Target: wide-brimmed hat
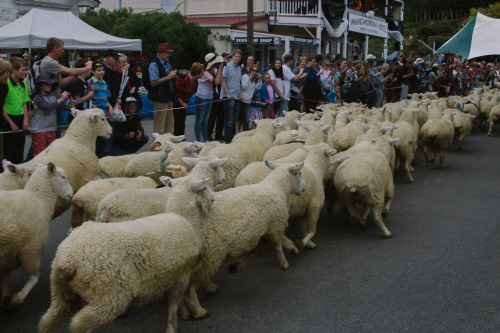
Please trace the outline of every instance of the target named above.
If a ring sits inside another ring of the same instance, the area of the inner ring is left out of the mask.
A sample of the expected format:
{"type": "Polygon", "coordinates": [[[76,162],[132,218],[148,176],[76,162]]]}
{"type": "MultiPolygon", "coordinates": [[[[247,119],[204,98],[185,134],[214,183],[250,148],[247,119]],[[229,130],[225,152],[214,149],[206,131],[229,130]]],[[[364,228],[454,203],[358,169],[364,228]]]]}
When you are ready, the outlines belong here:
{"type": "Polygon", "coordinates": [[[376,57],[374,55],[370,54],[368,54],[366,58],[366,60],[375,59],[376,57]]]}
{"type": "Polygon", "coordinates": [[[205,56],[205,60],[207,63],[206,70],[208,70],[214,65],[218,63],[222,63],[224,61],[222,56],[217,56],[213,53],[210,53],[205,56]]]}
{"type": "Polygon", "coordinates": [[[175,51],[171,49],[168,43],[162,43],[158,45],[158,47],[157,52],[171,52],[175,51]]]}
{"type": "Polygon", "coordinates": [[[51,91],[52,91],[56,90],[59,84],[59,82],[51,79],[49,75],[50,74],[43,73],[41,74],[39,74],[36,78],[36,84],[43,83],[41,82],[51,85],[51,91]]]}
{"type": "Polygon", "coordinates": [[[130,96],[131,97],[127,97],[125,101],[126,103],[135,102],[137,103],[137,101],[134,97],[130,96]]]}
{"type": "Polygon", "coordinates": [[[417,58],[415,62],[416,65],[417,63],[417,65],[425,62],[425,60],[421,58],[417,58]]]}

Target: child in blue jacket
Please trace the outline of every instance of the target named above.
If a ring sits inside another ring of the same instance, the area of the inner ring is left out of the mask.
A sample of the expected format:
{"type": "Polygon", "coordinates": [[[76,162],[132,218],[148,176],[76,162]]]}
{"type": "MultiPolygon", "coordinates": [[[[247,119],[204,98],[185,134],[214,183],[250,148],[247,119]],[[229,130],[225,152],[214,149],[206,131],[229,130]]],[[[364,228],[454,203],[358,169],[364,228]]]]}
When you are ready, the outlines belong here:
{"type": "Polygon", "coordinates": [[[271,82],[270,74],[266,73],[263,77],[263,83],[259,93],[260,93],[260,97],[262,104],[261,110],[263,118],[268,118],[275,119],[275,112],[273,108],[273,103],[275,100],[277,95],[276,94],[274,85],[271,82]]]}

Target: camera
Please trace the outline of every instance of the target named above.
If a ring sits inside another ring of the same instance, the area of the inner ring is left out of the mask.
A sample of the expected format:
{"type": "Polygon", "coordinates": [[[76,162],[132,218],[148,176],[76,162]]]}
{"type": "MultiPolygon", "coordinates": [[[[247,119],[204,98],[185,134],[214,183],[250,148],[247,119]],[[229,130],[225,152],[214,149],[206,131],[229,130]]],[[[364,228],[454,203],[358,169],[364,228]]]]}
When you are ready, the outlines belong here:
{"type": "Polygon", "coordinates": [[[258,78],[258,74],[252,74],[253,79],[254,78],[258,78]]]}
{"type": "Polygon", "coordinates": [[[187,75],[180,72],[176,69],[173,69],[173,71],[175,71],[177,76],[181,78],[185,78],[186,76],[187,75]]]}

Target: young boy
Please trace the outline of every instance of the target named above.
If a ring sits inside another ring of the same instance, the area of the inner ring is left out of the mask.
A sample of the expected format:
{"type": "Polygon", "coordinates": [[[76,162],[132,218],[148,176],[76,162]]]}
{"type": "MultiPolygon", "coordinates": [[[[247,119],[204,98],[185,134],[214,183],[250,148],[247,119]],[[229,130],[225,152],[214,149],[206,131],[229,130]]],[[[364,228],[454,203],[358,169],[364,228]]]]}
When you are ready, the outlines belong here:
{"type": "Polygon", "coordinates": [[[30,100],[27,87],[23,82],[26,76],[26,61],[20,57],[13,57],[10,61],[12,65],[12,71],[10,76],[7,81],[8,91],[2,112],[1,127],[2,130],[11,133],[5,133],[3,137],[4,145],[4,158],[15,164],[23,162],[25,139],[25,134],[29,129],[29,125],[27,109],[27,103],[30,100]]]}
{"type": "Polygon", "coordinates": [[[48,147],[56,138],[57,116],[57,110],[66,110],[66,104],[62,102],[67,98],[68,94],[65,90],[59,99],[50,92],[57,89],[58,85],[57,81],[52,80],[48,74],[42,73],[36,78],[36,82],[39,93],[34,98],[34,116],[32,120],[30,129],[32,136],[33,156],[37,155],[48,147]]]}
{"type": "MultiPolygon", "coordinates": [[[[92,66],[93,77],[87,81],[90,90],[93,86],[94,94],[91,100],[93,108],[99,108],[103,110],[107,119],[113,116],[113,109],[108,100],[111,96],[110,90],[108,84],[103,79],[105,71],[103,62],[95,62],[92,66]]],[[[105,139],[99,136],[96,141],[96,154],[98,158],[111,155],[112,137],[105,139]]],[[[110,126],[114,126],[112,122],[110,126]]]]}
{"type": "MultiPolygon", "coordinates": [[[[76,102],[76,108],[80,110],[84,110],[90,108],[89,102],[94,96],[95,85],[90,87],[87,81],[91,73],[91,70],[89,70],[75,77],[71,83],[70,89],[71,95],[76,102]]],[[[83,58],[79,58],[81,59],[76,60],[74,67],[77,68],[85,68],[87,60],[83,58]]]]}
{"type": "Polygon", "coordinates": [[[116,122],[113,131],[113,142],[112,155],[117,156],[125,154],[130,154],[136,152],[149,141],[148,136],[144,134],[144,129],[141,122],[142,118],[138,113],[138,101],[133,97],[127,97],[125,101],[126,102],[125,106],[126,122],[116,122]]]}

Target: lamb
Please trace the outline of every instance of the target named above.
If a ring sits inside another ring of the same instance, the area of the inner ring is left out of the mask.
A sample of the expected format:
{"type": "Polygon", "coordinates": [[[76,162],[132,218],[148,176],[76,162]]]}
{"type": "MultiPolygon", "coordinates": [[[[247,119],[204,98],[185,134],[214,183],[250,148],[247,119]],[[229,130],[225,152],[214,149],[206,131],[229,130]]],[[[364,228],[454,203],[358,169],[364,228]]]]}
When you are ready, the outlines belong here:
{"type": "Polygon", "coordinates": [[[352,222],[359,221],[363,226],[366,225],[366,219],[371,207],[373,211],[373,216],[384,237],[388,238],[392,237],[392,233],[387,229],[383,222],[382,217],[387,215],[394,195],[394,186],[392,173],[385,155],[374,149],[372,151],[353,155],[342,163],[336,172],[334,182],[337,193],[341,201],[347,208],[351,217],[352,222]],[[355,201],[365,206],[365,211],[361,218],[354,208],[355,201]]]}
{"type": "MultiPolygon", "coordinates": [[[[153,152],[143,152],[135,155],[125,167],[125,173],[126,177],[134,177],[141,176],[154,171],[158,168],[158,163],[162,152],[158,151],[153,152]]],[[[182,143],[175,144],[173,150],[169,154],[169,161],[175,165],[187,167],[182,160],[182,157],[191,157],[195,158],[198,157],[196,151],[197,147],[195,143],[185,142],[180,142],[182,143]]]]}
{"type": "Polygon", "coordinates": [[[202,148],[198,154],[199,157],[203,157],[208,156],[209,152],[214,148],[220,145],[221,145],[221,143],[217,141],[211,141],[211,142],[203,144],[202,148]]]}
{"type": "Polygon", "coordinates": [[[73,194],[73,190],[67,178],[64,170],[50,161],[46,167],[39,165],[27,182],[23,190],[0,191],[0,245],[0,275],[2,283],[2,303],[10,308],[23,302],[31,290],[37,283],[39,278],[40,258],[47,244],[49,235],[49,226],[58,197],[64,200],[69,200],[73,194]],[[28,277],[28,281],[20,291],[11,296],[9,288],[11,271],[19,267],[20,265],[28,277]]]}
{"type": "Polygon", "coordinates": [[[420,132],[420,141],[422,144],[424,155],[427,163],[434,163],[436,152],[440,150],[440,163],[439,168],[443,167],[445,153],[452,145],[454,137],[454,128],[452,120],[453,112],[445,112],[441,119],[430,119],[425,123],[420,132]],[[431,148],[434,153],[433,159],[429,159],[428,152],[431,148]]]}
{"type": "Polygon", "coordinates": [[[157,133],[152,133],[152,135],[154,139],[153,143],[150,145],[149,150],[152,151],[160,151],[164,149],[164,143],[165,141],[173,143],[178,143],[182,142],[185,138],[185,135],[175,136],[170,133],[167,133],[162,135],[157,133]]]}
{"type": "Polygon", "coordinates": [[[73,231],[59,246],[52,264],[51,277],[51,306],[42,317],[38,328],[41,333],[54,332],[69,319],[71,332],[91,332],[121,315],[130,307],[139,307],[160,298],[168,291],[168,311],[167,332],[172,333],[177,331],[177,311],[192,273],[200,264],[200,252],[204,243],[206,225],[205,220],[214,196],[207,184],[207,179],[200,181],[188,177],[174,181],[174,189],[166,204],[169,213],[152,216],[137,220],[114,224],[88,222],[73,231]],[[80,309],[82,302],[87,303],[80,309]]]}
{"type": "Polygon", "coordinates": [[[493,127],[495,124],[500,122],[500,105],[495,105],[497,106],[492,107],[488,120],[489,127],[488,134],[486,135],[491,136],[492,131],[493,127]]]}
{"type": "Polygon", "coordinates": [[[266,161],[267,165],[274,170],[262,183],[229,189],[219,192],[215,192],[215,199],[208,217],[205,243],[201,252],[201,265],[192,276],[184,299],[193,318],[204,318],[209,316],[209,312],[201,307],[195,289],[208,280],[217,271],[224,261],[230,261],[246,254],[255,249],[263,237],[269,240],[278,258],[279,265],[284,271],[290,267],[283,253],[281,242],[288,223],[288,199],[291,194],[301,195],[306,188],[301,176],[301,169],[305,163],[278,165],[272,162],[266,161]],[[244,214],[239,208],[245,207],[244,214]]]}
{"type": "MultiPolygon", "coordinates": [[[[44,164],[52,162],[67,171],[66,175],[72,187],[75,192],[84,185],[95,178],[99,168],[98,159],[95,153],[95,141],[97,136],[102,136],[108,138],[111,136],[112,130],[106,119],[103,111],[99,109],[88,109],[88,110],[76,112],[77,116],[72,122],[63,137],[54,141],[49,147],[29,161],[18,165],[20,167],[26,170],[33,171],[37,163],[44,164]]],[[[54,210],[54,218],[58,216],[70,207],[70,203],[59,199],[54,210]]]]}
{"type": "Polygon", "coordinates": [[[22,189],[25,185],[29,178],[32,172],[31,170],[28,170],[23,167],[22,164],[16,165],[4,159],[2,162],[2,164],[4,171],[0,175],[0,190],[11,190],[22,189]]]}
{"type": "MultiPolygon", "coordinates": [[[[167,186],[159,188],[143,188],[145,189],[129,188],[119,189],[110,193],[103,198],[98,207],[96,217],[96,221],[101,222],[117,222],[137,219],[142,217],[165,213],[165,204],[171,192],[171,188],[167,186]]],[[[213,190],[216,184],[224,182],[225,178],[225,174],[221,166],[227,159],[221,159],[208,157],[200,158],[191,158],[183,157],[184,162],[193,168],[188,177],[199,179],[210,178],[208,185],[213,190]]]]}
{"type": "Polygon", "coordinates": [[[220,191],[232,187],[237,176],[242,169],[251,162],[262,160],[263,156],[267,149],[271,146],[275,136],[275,128],[279,126],[270,119],[264,119],[259,122],[254,136],[250,137],[242,138],[237,142],[227,145],[221,145],[214,148],[210,151],[209,156],[221,158],[228,158],[227,162],[223,164],[223,168],[226,174],[226,181],[216,186],[216,191],[220,191]]]}

